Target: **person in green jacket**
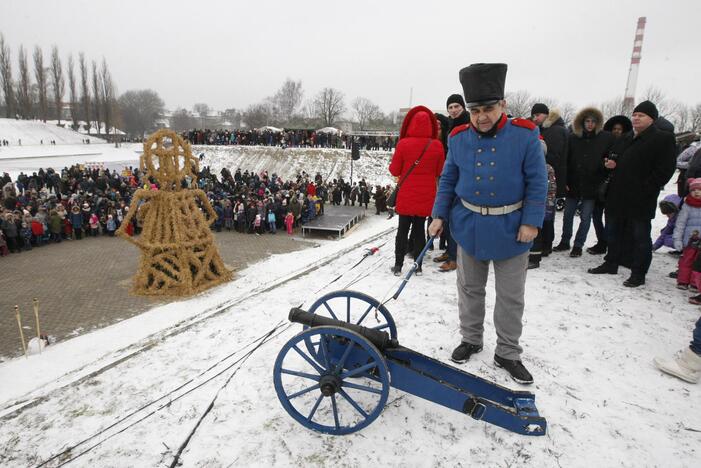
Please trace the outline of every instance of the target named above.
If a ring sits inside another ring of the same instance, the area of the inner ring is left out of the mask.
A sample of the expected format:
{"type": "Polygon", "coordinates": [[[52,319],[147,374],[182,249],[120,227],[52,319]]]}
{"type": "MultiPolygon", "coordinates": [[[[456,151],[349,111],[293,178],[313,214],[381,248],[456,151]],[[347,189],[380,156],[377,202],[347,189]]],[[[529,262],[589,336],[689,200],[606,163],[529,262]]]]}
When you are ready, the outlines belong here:
{"type": "Polygon", "coordinates": [[[57,211],[54,209],[50,211],[49,218],[49,224],[50,238],[55,242],[61,242],[62,220],[57,211]]]}

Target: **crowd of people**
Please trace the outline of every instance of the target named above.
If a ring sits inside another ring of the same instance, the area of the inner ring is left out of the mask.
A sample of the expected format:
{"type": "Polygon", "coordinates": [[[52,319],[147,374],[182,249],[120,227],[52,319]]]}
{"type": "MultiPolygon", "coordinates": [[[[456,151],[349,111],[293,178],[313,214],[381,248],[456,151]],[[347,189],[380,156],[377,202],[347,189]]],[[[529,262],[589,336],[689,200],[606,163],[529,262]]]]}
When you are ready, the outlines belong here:
{"type": "MultiPolygon", "coordinates": [[[[21,173],[14,182],[6,172],[0,182],[2,189],[0,196],[0,256],[20,252],[48,244],[103,235],[114,236],[128,212],[133,194],[138,189],[158,190],[158,184],[130,166],[119,172],[103,168],[74,165],[59,172],[51,168],[38,171],[30,175],[21,173]]],[[[213,230],[255,234],[274,233],[283,230],[291,235],[300,224],[324,214],[324,204],[362,206],[367,209],[371,200],[376,199],[377,215],[388,210],[382,203],[390,187],[370,186],[364,178],[351,184],[342,178],[324,181],[318,172],[313,178],[305,172],[288,181],[275,174],[259,173],[237,170],[233,174],[224,167],[217,176],[206,165],[199,173],[196,181],[186,178],[182,183],[205,191],[217,215],[212,225],[213,230]]],[[[124,230],[129,234],[138,234],[141,228],[138,215],[124,230]]]]}
{"type": "Polygon", "coordinates": [[[373,150],[392,151],[396,146],[398,137],[386,136],[372,136],[364,135],[354,136],[346,134],[332,133],[303,129],[264,129],[237,130],[220,129],[193,129],[182,133],[182,137],[194,145],[238,145],[287,147],[351,149],[351,144],[356,143],[361,150],[373,150]]]}
{"type": "MultiPolygon", "coordinates": [[[[555,252],[567,252],[570,258],[582,257],[584,249],[591,255],[604,255],[603,263],[586,271],[594,275],[617,274],[620,266],[631,269],[629,277],[621,284],[632,289],[645,285],[653,250],[651,221],[655,216],[660,192],[679,168],[676,196],[666,198],[658,207],[670,219],[654,247],[668,245],[681,255],[678,270],[671,273],[681,289],[694,289],[690,303],[701,304],[701,150],[695,144],[681,152],[676,143],[673,126],[660,115],[653,102],[641,101],[630,114],[605,117],[599,109],[590,106],[580,110],[568,126],[556,110],[541,102],[533,105],[530,116],[511,118],[503,92],[506,64],[473,64],[459,72],[464,95],[450,95],[446,105],[448,116],[436,114],[421,106],[412,109],[403,122],[400,139],[388,170],[399,180],[395,211],[399,216],[392,273],[400,275],[407,250],[415,259],[426,241],[426,219],[429,235],[442,237],[445,252],[433,260],[442,262],[439,272],[457,270],[459,319],[462,339],[450,357],[455,363],[463,363],[482,350],[485,309],[485,291],[489,266],[494,265],[496,297],[494,316],[497,340],[494,362],[519,383],[533,383],[533,378],[520,359],[526,270],[540,267],[542,260],[555,252]],[[558,199],[564,201],[562,231],[555,247],[554,221],[558,199]],[[587,249],[585,243],[593,220],[597,242],[587,249]],[[579,215],[579,225],[572,241],[574,218],[579,215]]],[[[656,365],[663,371],[694,383],[701,377],[701,318],[696,324],[692,344],[676,359],[656,358],[656,365]]],[[[416,272],[423,272],[419,261],[416,272]]]]}

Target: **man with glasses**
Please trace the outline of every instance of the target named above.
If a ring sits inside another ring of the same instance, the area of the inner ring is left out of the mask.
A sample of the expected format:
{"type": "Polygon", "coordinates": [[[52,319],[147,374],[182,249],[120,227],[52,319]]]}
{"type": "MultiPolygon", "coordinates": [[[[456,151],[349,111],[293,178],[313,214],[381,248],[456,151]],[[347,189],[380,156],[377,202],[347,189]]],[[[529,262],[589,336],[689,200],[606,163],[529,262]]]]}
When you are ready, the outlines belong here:
{"type": "Polygon", "coordinates": [[[544,219],[547,184],[545,160],[536,125],[525,119],[507,119],[504,89],[507,64],[473,64],[461,70],[459,75],[472,123],[456,127],[447,141],[449,150],[432,213],[434,219],[429,227],[430,235],[440,234],[448,218],[451,232],[458,245],[457,262],[458,305],[462,341],[450,356],[454,362],[463,363],[483,348],[486,285],[490,264],[494,265],[496,297],[494,320],[497,336],[494,363],[508,371],[515,381],[525,384],[533,383],[533,378],[520,359],[522,351],[519,341],[521,335],[526,273],[530,247],[544,219]]]}

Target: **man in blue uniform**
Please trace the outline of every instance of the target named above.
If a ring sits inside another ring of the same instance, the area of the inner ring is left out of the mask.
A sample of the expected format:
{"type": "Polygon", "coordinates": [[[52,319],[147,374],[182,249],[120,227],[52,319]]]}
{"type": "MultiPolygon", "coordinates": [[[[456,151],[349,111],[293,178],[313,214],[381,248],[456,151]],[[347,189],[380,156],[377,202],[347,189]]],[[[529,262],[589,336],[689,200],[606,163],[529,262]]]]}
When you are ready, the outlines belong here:
{"type": "Polygon", "coordinates": [[[457,272],[458,304],[462,341],[450,356],[454,362],[463,363],[482,350],[485,312],[485,290],[490,263],[494,264],[496,297],[494,320],[497,336],[494,363],[507,370],[515,381],[526,384],[533,383],[533,378],[520,360],[522,349],[519,344],[522,328],[525,284],[529,250],[543,222],[547,189],[547,175],[544,156],[537,127],[530,121],[522,119],[508,119],[505,113],[504,88],[507,66],[503,64],[474,64],[461,70],[460,75],[471,123],[454,129],[448,139],[448,152],[432,214],[434,220],[429,227],[429,234],[436,235],[442,231],[444,221],[449,220],[451,233],[458,244],[457,272]]]}

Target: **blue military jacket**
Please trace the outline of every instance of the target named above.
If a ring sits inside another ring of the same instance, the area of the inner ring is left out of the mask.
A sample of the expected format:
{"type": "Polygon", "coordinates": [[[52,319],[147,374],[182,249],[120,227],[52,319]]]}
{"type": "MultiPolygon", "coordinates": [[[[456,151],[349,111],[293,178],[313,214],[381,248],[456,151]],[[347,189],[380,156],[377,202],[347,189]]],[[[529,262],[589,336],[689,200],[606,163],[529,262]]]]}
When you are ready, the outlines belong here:
{"type": "Polygon", "coordinates": [[[541,227],[544,217],[547,188],[547,174],[543,149],[539,139],[539,129],[530,122],[520,119],[508,119],[502,114],[495,136],[481,135],[468,125],[455,128],[448,140],[448,152],[432,213],[433,218],[449,219],[451,234],[465,252],[479,260],[501,260],[521,254],[529,250],[532,244],[516,242],[518,231],[521,224],[541,227]],[[481,215],[465,208],[461,202],[460,198],[474,205],[498,207],[523,201],[523,208],[505,215],[481,215]]]}

